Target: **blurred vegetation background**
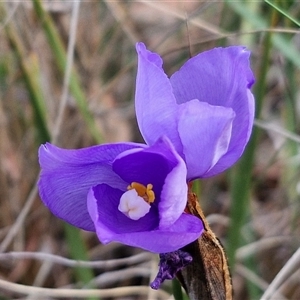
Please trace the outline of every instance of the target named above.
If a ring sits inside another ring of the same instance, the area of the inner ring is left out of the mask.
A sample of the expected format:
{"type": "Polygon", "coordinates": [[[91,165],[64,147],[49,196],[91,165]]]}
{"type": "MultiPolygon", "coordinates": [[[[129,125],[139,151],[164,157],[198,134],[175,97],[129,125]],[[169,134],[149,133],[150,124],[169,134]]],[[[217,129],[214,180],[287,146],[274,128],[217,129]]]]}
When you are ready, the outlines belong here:
{"type": "Polygon", "coordinates": [[[199,182],[197,186],[201,204],[213,229],[224,245],[230,262],[236,300],[259,299],[300,299],[299,208],[300,184],[299,180],[300,104],[300,2],[295,0],[227,1],[98,1],[29,0],[25,1],[0,1],[0,299],[113,299],[173,299],[171,282],[166,282],[157,293],[147,287],[157,273],[158,256],[118,244],[101,245],[93,233],[78,231],[52,216],[39,199],[36,184],[39,173],[37,150],[40,144],[49,141],[66,148],[78,148],[106,142],[129,141],[142,141],[136,122],[134,108],[134,95],[136,68],[135,42],[142,41],[151,49],[162,55],[167,74],[172,74],[191,56],[216,46],[245,45],[252,52],[251,63],[257,81],[253,89],[256,99],[256,123],[251,140],[242,159],[227,173],[199,182]],[[78,263],[78,260],[88,260],[90,264],[78,263]]]}

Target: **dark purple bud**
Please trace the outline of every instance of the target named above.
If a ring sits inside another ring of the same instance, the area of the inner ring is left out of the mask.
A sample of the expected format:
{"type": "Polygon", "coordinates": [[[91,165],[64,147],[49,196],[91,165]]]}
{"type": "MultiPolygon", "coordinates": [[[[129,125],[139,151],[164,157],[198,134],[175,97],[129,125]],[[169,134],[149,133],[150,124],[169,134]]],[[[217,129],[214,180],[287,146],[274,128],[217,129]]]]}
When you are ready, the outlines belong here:
{"type": "Polygon", "coordinates": [[[160,253],[159,271],[156,277],[150,286],[154,289],[157,290],[164,281],[173,279],[176,275],[176,273],[182,269],[187,265],[192,262],[193,258],[190,254],[181,250],[178,250],[173,252],[167,253],[160,253]]]}

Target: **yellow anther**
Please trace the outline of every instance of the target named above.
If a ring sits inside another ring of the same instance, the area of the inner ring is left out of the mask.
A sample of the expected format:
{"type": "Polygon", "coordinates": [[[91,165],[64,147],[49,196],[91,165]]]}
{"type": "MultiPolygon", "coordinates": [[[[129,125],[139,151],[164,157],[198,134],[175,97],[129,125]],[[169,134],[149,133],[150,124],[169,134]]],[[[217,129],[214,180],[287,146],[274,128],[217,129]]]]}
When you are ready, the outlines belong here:
{"type": "Polygon", "coordinates": [[[129,185],[127,189],[129,190],[134,189],[135,189],[140,197],[143,197],[146,193],[146,188],[145,186],[141,184],[136,182],[132,182],[131,185],[129,185]]]}
{"type": "Polygon", "coordinates": [[[147,184],[146,191],[146,193],[148,200],[147,202],[149,203],[153,203],[155,199],[155,195],[153,190],[151,189],[153,189],[153,185],[151,184],[147,184]]]}
{"type": "Polygon", "coordinates": [[[155,194],[153,190],[153,185],[151,184],[147,184],[147,186],[144,186],[144,185],[137,182],[132,182],[127,188],[128,190],[135,189],[139,196],[143,198],[146,202],[150,204],[154,202],[155,198],[155,194]]]}

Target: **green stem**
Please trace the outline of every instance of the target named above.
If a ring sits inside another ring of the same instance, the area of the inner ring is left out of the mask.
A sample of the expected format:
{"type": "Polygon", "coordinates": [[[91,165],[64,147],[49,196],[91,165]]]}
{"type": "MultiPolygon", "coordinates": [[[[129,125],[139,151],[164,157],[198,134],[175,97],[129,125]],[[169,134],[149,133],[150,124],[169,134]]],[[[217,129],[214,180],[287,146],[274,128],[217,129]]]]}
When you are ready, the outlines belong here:
{"type": "MultiPolygon", "coordinates": [[[[64,223],[64,228],[67,241],[69,249],[70,257],[76,260],[88,260],[87,250],[86,248],[83,240],[78,229],[66,223],[64,223]]],[[[77,278],[83,283],[88,284],[94,277],[92,269],[76,267],[75,270],[77,278]]]]}
{"type": "Polygon", "coordinates": [[[172,287],[173,295],[175,300],[184,300],[184,299],[181,286],[179,282],[175,277],[172,281],[172,287]]]}
{"type": "MultiPolygon", "coordinates": [[[[233,271],[235,263],[235,254],[237,249],[240,245],[241,237],[241,229],[245,221],[249,206],[249,198],[252,170],[256,146],[258,141],[259,133],[258,129],[254,127],[252,136],[246,149],[234,172],[232,184],[232,200],[230,212],[230,217],[231,221],[228,238],[227,247],[227,253],[231,270],[233,271]]],[[[263,45],[263,50],[261,62],[261,67],[259,71],[255,88],[256,108],[256,118],[260,115],[262,105],[265,92],[266,82],[266,77],[269,64],[269,60],[271,45],[271,39],[272,33],[266,33],[263,45]]],[[[271,25],[275,20],[275,14],[273,11],[271,18],[271,25]]]]}
{"type": "Polygon", "coordinates": [[[43,94],[41,88],[39,84],[39,73],[38,62],[34,55],[26,56],[24,48],[21,42],[19,37],[14,29],[11,25],[6,25],[6,33],[19,61],[25,83],[29,92],[30,97],[29,98],[34,114],[36,129],[38,137],[38,143],[44,143],[50,140],[50,134],[47,127],[46,119],[45,106],[43,94]]]}
{"type": "MultiPolygon", "coordinates": [[[[36,13],[43,26],[45,33],[57,64],[62,74],[65,72],[66,63],[67,61],[66,52],[64,48],[63,43],[52,20],[50,16],[43,8],[41,4],[40,0],[32,0],[34,7],[36,13]]],[[[100,134],[96,127],[94,119],[88,108],[84,93],[83,93],[80,82],[78,76],[74,69],[71,73],[69,86],[71,93],[72,93],[80,111],[89,129],[89,130],[96,142],[100,144],[102,141],[100,134]]]]}

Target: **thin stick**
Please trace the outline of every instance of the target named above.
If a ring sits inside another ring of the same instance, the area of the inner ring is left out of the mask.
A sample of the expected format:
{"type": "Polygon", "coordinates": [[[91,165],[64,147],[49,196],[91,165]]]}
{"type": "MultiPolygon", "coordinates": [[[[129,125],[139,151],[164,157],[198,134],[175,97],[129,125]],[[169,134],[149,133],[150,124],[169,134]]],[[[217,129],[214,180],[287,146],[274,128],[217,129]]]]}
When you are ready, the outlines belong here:
{"type": "MultiPolygon", "coordinates": [[[[166,5],[162,2],[156,1],[141,0],[138,2],[141,2],[148,6],[152,7],[162,12],[175,17],[184,21],[186,17],[185,14],[180,11],[175,9],[171,9],[170,7],[166,5]]],[[[189,20],[191,24],[203,29],[210,33],[214,34],[218,36],[225,36],[227,33],[216,26],[203,20],[204,19],[193,19],[189,20]]]]}
{"type": "MultiPolygon", "coordinates": [[[[1,279],[0,280],[0,288],[5,290],[20,294],[34,294],[45,297],[68,298],[68,297],[75,298],[100,297],[122,297],[136,295],[144,296],[148,294],[149,287],[143,286],[131,286],[123,287],[108,289],[71,289],[45,288],[28,286],[14,283],[1,279]]],[[[162,290],[158,290],[156,293],[161,299],[168,299],[169,294],[162,290]]]]}
{"type": "Polygon", "coordinates": [[[264,121],[256,119],[254,122],[255,125],[260,128],[264,129],[268,131],[272,131],[279,134],[284,137],[298,143],[300,143],[300,136],[283,128],[280,127],[280,126],[268,123],[264,121]]]}
{"type": "Polygon", "coordinates": [[[2,23],[1,21],[0,28],[0,32],[5,28],[8,23],[12,20],[15,13],[16,13],[17,9],[21,3],[22,2],[17,2],[13,7],[9,13],[6,17],[2,23]]]}
{"type": "Polygon", "coordinates": [[[276,237],[271,237],[265,238],[255,242],[253,242],[244,246],[240,247],[236,252],[236,259],[238,260],[242,260],[247,258],[251,255],[257,254],[258,253],[264,251],[280,246],[284,243],[292,243],[294,240],[294,238],[285,236],[277,236],[279,237],[274,236],[276,237]]]}
{"type": "MultiPolygon", "coordinates": [[[[150,271],[149,264],[144,264],[144,266],[131,267],[119,270],[113,271],[104,272],[98,276],[92,279],[85,287],[104,288],[108,286],[117,286],[122,282],[127,282],[132,279],[137,278],[145,278],[146,281],[149,278],[151,270],[150,271]]],[[[156,297],[152,295],[152,297],[147,299],[153,300],[156,297]]],[[[149,289],[149,293],[150,293],[154,290],[153,289],[149,289]]],[[[153,294],[156,295],[158,294],[153,294]]]]}
{"type": "Polygon", "coordinates": [[[37,194],[37,181],[36,181],[30,193],[22,210],[6,236],[3,240],[0,246],[0,252],[5,252],[8,247],[16,235],[19,231],[19,230],[23,225],[28,214],[33,204],[37,194]]]}
{"type": "MultiPolygon", "coordinates": [[[[236,267],[236,269],[237,273],[238,273],[246,279],[250,281],[261,289],[265,291],[268,286],[267,282],[265,281],[260,277],[249,269],[243,266],[238,264],[236,267]]],[[[274,296],[276,296],[276,300],[289,300],[283,296],[278,292],[276,292],[274,296]]]]}
{"type": "Polygon", "coordinates": [[[274,294],[279,288],[292,274],[299,266],[300,262],[300,248],[298,248],[298,249],[283,267],[280,271],[276,276],[265,292],[261,298],[263,300],[273,299],[272,298],[274,294]]]}
{"type": "Polygon", "coordinates": [[[48,253],[36,252],[10,252],[6,253],[0,253],[0,261],[6,261],[13,259],[33,259],[43,261],[47,261],[58,264],[70,267],[98,268],[105,269],[110,269],[115,268],[122,265],[132,265],[141,263],[149,260],[154,256],[150,253],[145,252],[126,258],[116,259],[100,261],[90,261],[74,260],[66,258],[56,255],[48,253]]]}
{"type": "Polygon", "coordinates": [[[66,64],[64,77],[63,88],[59,107],[58,114],[53,131],[52,136],[52,143],[56,143],[58,139],[65,109],[67,103],[69,92],[69,86],[73,64],[74,52],[76,37],[77,28],[80,4],[80,0],[76,1],[73,1],[73,6],[71,19],[70,30],[70,36],[68,44],[67,55],[67,60],[66,64]]]}

